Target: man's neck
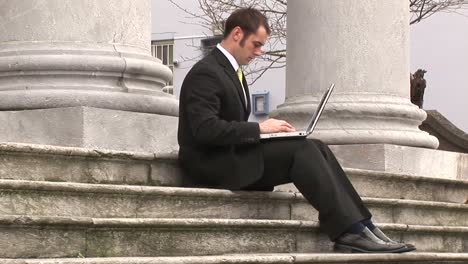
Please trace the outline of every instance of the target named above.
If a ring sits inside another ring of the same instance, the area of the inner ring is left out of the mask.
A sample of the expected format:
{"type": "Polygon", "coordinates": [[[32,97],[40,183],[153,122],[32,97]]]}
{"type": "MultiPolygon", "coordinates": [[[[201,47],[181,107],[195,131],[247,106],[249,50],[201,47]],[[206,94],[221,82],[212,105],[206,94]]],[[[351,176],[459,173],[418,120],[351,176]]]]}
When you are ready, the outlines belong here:
{"type": "Polygon", "coordinates": [[[232,55],[234,56],[233,53],[234,53],[233,50],[234,50],[232,45],[228,45],[230,44],[228,43],[224,40],[222,40],[219,44],[227,51],[232,55]]]}
{"type": "Polygon", "coordinates": [[[237,71],[240,65],[238,63],[235,58],[229,50],[228,50],[220,43],[218,47],[218,48],[227,58],[231,64],[235,72],[236,71],[237,71]]]}

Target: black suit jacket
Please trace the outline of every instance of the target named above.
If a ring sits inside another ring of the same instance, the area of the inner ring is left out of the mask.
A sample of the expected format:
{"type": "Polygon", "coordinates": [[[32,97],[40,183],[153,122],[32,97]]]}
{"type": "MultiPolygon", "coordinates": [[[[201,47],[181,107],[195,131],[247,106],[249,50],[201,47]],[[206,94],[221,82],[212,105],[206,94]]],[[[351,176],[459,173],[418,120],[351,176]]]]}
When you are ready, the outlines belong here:
{"type": "Polygon", "coordinates": [[[194,65],[185,78],[181,88],[180,97],[178,134],[179,150],[179,160],[188,177],[197,183],[216,187],[236,190],[244,187],[258,180],[263,175],[263,156],[259,138],[260,132],[258,123],[252,122],[247,122],[250,111],[250,102],[247,82],[243,82],[247,98],[245,103],[242,87],[236,73],[229,61],[219,49],[215,48],[210,54],[194,65]]]}

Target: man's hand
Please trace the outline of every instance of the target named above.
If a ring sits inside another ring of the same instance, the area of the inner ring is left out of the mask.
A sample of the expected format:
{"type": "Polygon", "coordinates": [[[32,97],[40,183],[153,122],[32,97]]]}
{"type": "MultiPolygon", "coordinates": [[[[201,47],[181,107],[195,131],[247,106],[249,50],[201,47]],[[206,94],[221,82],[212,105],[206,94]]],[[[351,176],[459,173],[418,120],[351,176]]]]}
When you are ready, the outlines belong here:
{"type": "Polygon", "coordinates": [[[287,122],[283,120],[279,120],[271,118],[269,119],[264,121],[260,123],[259,122],[260,132],[262,134],[268,133],[289,132],[293,132],[297,130],[292,126],[292,125],[287,122]]]}

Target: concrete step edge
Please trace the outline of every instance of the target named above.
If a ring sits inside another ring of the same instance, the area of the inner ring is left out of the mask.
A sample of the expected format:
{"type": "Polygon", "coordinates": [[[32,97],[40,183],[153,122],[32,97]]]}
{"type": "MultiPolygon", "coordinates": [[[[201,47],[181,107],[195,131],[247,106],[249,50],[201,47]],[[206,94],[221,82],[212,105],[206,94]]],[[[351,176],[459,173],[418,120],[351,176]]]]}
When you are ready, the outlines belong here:
{"type": "Polygon", "coordinates": [[[404,181],[421,181],[434,183],[449,184],[454,184],[459,185],[464,187],[468,187],[468,180],[454,179],[438,178],[430,177],[415,175],[404,173],[393,173],[373,170],[369,170],[349,168],[344,168],[345,172],[350,176],[371,177],[383,178],[391,180],[398,179],[404,181]]]}
{"type": "MultiPolygon", "coordinates": [[[[54,217],[3,215],[0,218],[0,225],[31,226],[43,225],[52,226],[58,226],[95,227],[112,227],[123,228],[130,227],[137,228],[141,227],[168,228],[174,228],[178,227],[185,228],[253,228],[289,229],[314,230],[319,228],[318,223],[313,221],[291,220],[264,220],[242,219],[222,219],[190,218],[97,218],[75,217],[54,217]]],[[[415,225],[397,224],[379,223],[378,226],[385,230],[403,232],[433,232],[456,233],[468,233],[468,226],[443,226],[415,225]]]]}
{"type": "MultiPolygon", "coordinates": [[[[47,145],[5,142],[0,144],[0,154],[5,153],[14,153],[35,154],[52,155],[70,157],[70,156],[95,158],[135,160],[144,160],[148,161],[160,159],[164,159],[177,160],[178,153],[170,152],[171,153],[164,152],[156,153],[142,152],[120,151],[104,149],[100,149],[47,145]]],[[[404,180],[415,180],[435,182],[460,184],[468,187],[468,181],[455,179],[443,179],[406,174],[404,173],[400,174],[371,170],[345,168],[345,171],[349,174],[360,176],[367,176],[393,178],[398,177],[404,180]]]]}
{"type": "Polygon", "coordinates": [[[271,264],[302,263],[348,263],[354,261],[358,261],[361,263],[393,261],[412,262],[416,261],[421,263],[429,261],[468,261],[468,253],[434,253],[429,252],[425,253],[386,254],[343,254],[327,253],[305,254],[249,254],[227,255],[201,256],[160,257],[142,257],[98,258],[69,258],[47,259],[0,259],[0,263],[7,264],[104,264],[201,264],[242,264],[267,263],[271,264]]]}
{"type": "Polygon", "coordinates": [[[98,158],[117,159],[140,160],[170,159],[177,159],[179,153],[167,152],[157,152],[153,153],[147,152],[120,151],[108,149],[85,148],[77,147],[57,146],[51,145],[33,144],[9,142],[0,143],[0,154],[5,153],[15,153],[34,154],[49,155],[70,157],[71,156],[79,157],[98,158]]]}
{"type": "MultiPolygon", "coordinates": [[[[261,200],[269,201],[276,200],[289,200],[295,202],[306,202],[305,198],[299,193],[279,192],[233,191],[218,189],[189,188],[175,187],[144,186],[122,185],[60,182],[27,181],[21,180],[8,180],[0,179],[0,190],[45,191],[73,193],[88,193],[107,194],[151,196],[180,197],[215,199],[223,198],[228,199],[247,200],[251,199],[256,201],[261,200]]],[[[402,206],[411,207],[419,207],[439,209],[468,210],[468,204],[403,199],[361,197],[366,204],[380,205],[390,207],[402,206]]]]}
{"type": "Polygon", "coordinates": [[[159,196],[163,195],[167,196],[184,197],[204,197],[208,198],[213,197],[217,198],[242,199],[264,199],[285,200],[294,199],[298,194],[287,192],[271,192],[233,191],[222,189],[197,188],[154,186],[130,185],[101,184],[87,183],[63,182],[30,181],[24,180],[16,180],[0,179],[0,189],[22,190],[43,191],[73,192],[80,193],[100,193],[104,194],[113,193],[133,195],[150,195],[159,196]]]}

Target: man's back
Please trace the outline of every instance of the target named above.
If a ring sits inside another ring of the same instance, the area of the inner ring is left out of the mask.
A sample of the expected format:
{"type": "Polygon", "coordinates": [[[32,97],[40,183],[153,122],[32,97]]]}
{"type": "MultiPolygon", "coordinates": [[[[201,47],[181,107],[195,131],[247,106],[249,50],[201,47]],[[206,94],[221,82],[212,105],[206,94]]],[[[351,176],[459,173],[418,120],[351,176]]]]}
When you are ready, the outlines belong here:
{"type": "Polygon", "coordinates": [[[248,118],[249,107],[245,107],[239,92],[242,87],[239,82],[235,73],[227,58],[216,48],[206,57],[197,63],[187,75],[183,83],[180,96],[178,141],[180,146],[179,159],[183,167],[189,172],[191,177],[199,179],[203,178],[206,184],[211,185],[223,186],[232,189],[238,189],[261,176],[262,170],[262,156],[258,144],[260,131],[257,123],[246,122],[248,118]]]}

